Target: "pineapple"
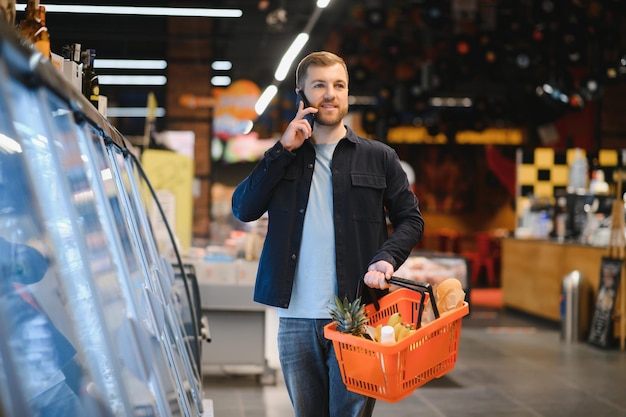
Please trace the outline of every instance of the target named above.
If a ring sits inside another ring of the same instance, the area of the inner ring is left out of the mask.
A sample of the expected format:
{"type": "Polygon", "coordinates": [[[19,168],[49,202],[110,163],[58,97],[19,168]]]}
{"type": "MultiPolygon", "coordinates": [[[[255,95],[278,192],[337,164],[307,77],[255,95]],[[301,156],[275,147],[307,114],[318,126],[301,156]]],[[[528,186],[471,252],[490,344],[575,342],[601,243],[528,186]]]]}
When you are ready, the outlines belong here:
{"type": "Polygon", "coordinates": [[[329,310],[331,317],[336,323],[336,330],[342,333],[346,333],[361,337],[367,337],[367,325],[368,319],[365,313],[364,306],[361,302],[360,298],[355,299],[351,304],[346,297],[341,301],[339,297],[335,296],[335,305],[330,307],[329,310]]]}

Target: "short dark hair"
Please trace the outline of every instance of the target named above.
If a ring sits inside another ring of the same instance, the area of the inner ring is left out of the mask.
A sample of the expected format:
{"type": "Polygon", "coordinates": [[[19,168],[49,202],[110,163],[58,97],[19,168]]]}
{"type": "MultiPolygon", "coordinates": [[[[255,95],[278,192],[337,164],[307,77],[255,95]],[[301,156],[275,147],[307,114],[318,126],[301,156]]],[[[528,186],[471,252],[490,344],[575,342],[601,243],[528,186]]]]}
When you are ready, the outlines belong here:
{"type": "Polygon", "coordinates": [[[340,57],[333,53],[325,51],[319,51],[311,53],[303,58],[299,63],[296,70],[296,86],[299,90],[304,88],[303,81],[306,77],[309,67],[314,66],[331,66],[335,64],[339,64],[343,66],[345,70],[347,79],[348,77],[348,70],[345,61],[340,57]]]}

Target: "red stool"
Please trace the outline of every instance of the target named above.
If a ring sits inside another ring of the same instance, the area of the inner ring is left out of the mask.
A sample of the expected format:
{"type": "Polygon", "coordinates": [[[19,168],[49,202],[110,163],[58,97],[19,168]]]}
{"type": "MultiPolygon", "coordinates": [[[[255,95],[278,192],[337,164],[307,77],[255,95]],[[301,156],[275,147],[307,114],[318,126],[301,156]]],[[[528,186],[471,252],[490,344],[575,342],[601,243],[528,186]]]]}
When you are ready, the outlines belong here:
{"type": "Polygon", "coordinates": [[[482,269],[484,268],[487,279],[487,283],[489,287],[497,287],[498,283],[496,272],[496,266],[498,253],[496,240],[489,232],[481,232],[476,235],[476,247],[475,251],[469,252],[463,252],[463,256],[469,259],[471,270],[470,282],[472,286],[477,286],[482,269]]]}

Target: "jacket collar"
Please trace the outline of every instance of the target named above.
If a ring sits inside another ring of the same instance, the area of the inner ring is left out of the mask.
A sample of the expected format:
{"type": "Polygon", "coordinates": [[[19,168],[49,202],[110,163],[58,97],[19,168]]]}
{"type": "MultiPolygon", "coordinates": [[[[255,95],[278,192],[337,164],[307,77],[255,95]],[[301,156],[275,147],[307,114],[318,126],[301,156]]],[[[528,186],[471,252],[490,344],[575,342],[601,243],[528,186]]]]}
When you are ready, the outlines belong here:
{"type": "Polygon", "coordinates": [[[346,134],[345,138],[346,138],[351,141],[351,142],[356,143],[358,139],[358,135],[349,127],[346,125],[343,126],[346,128],[346,134]]]}
{"type": "MultiPolygon", "coordinates": [[[[347,139],[351,142],[353,143],[357,143],[359,139],[359,137],[351,128],[346,125],[343,126],[346,128],[346,134],[343,138],[339,140],[339,142],[343,140],[343,139],[347,139]]],[[[305,142],[311,149],[313,148],[313,144],[309,141],[305,141],[305,142]]]]}

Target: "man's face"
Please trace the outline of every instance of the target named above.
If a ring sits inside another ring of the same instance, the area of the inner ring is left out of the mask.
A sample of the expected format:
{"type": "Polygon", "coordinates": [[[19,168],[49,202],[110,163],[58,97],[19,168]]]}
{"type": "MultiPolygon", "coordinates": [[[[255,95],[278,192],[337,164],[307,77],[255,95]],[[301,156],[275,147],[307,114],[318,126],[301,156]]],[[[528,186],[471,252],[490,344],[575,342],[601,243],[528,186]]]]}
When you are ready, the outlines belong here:
{"type": "Polygon", "coordinates": [[[304,92],[311,106],[317,108],[318,112],[315,117],[316,124],[327,126],[332,126],[343,123],[343,119],[348,111],[348,78],[345,70],[343,66],[339,64],[335,64],[331,66],[312,66],[308,68],[307,76],[305,81],[304,92]]]}

